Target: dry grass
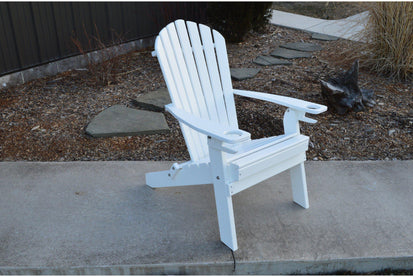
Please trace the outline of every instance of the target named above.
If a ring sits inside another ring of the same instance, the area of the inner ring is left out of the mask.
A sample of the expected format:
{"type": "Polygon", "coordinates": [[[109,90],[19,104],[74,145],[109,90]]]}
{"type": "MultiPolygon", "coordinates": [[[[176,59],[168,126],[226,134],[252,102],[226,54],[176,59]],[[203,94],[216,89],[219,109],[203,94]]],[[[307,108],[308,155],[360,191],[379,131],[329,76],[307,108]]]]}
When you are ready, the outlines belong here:
{"type": "Polygon", "coordinates": [[[86,59],[88,63],[87,67],[89,72],[93,77],[96,84],[100,86],[105,86],[116,83],[116,69],[120,67],[121,61],[117,46],[123,42],[122,36],[118,34],[113,30],[111,30],[112,39],[108,42],[104,42],[101,36],[96,24],[94,24],[96,35],[88,34],[84,25],[83,27],[83,34],[86,41],[86,45],[82,43],[80,39],[76,37],[72,37],[71,39],[78,52],[82,54],[86,59]]]}
{"type": "Polygon", "coordinates": [[[413,2],[378,2],[371,5],[370,14],[366,35],[367,43],[359,51],[361,60],[363,66],[381,74],[388,76],[397,80],[408,81],[413,80],[413,2]]]}

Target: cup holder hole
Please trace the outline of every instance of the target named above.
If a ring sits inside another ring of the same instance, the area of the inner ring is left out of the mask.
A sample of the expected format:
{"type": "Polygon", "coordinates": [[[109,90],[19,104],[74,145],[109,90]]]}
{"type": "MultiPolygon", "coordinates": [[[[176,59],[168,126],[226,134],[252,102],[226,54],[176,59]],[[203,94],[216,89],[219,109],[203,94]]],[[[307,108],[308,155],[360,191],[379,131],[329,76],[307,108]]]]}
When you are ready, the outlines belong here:
{"type": "Polygon", "coordinates": [[[225,132],[225,135],[231,135],[238,136],[242,136],[243,132],[242,134],[242,131],[238,130],[231,130],[233,131],[229,131],[225,132]]]}

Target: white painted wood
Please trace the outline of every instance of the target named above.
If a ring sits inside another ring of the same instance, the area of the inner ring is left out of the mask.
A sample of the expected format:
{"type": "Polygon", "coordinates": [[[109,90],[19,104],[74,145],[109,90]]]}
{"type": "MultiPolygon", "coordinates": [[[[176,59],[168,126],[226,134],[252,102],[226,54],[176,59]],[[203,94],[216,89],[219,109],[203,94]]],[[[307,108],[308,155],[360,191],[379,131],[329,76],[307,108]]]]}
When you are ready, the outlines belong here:
{"type": "Polygon", "coordinates": [[[205,25],[199,24],[199,28],[201,36],[207,66],[215,104],[218,114],[218,119],[221,124],[229,126],[226,108],[225,106],[223,93],[220,76],[219,75],[217,62],[215,52],[214,45],[212,39],[211,29],[205,25]]]}
{"type": "Polygon", "coordinates": [[[181,186],[194,185],[211,184],[212,182],[211,174],[210,170],[209,163],[203,163],[199,164],[191,162],[183,166],[178,171],[174,177],[170,170],[162,171],[158,172],[154,172],[146,173],[146,184],[152,188],[169,187],[181,186]]]}
{"type": "Polygon", "coordinates": [[[201,84],[204,97],[207,107],[210,120],[214,121],[218,121],[218,113],[215,105],[215,101],[213,95],[212,88],[209,77],[208,69],[206,65],[203,49],[201,42],[197,24],[193,22],[187,22],[188,33],[191,41],[192,48],[194,55],[198,72],[199,77],[201,84]]]}
{"type": "Polygon", "coordinates": [[[167,29],[168,39],[171,46],[171,50],[169,54],[173,53],[174,59],[177,65],[175,69],[176,79],[178,79],[181,86],[180,89],[180,94],[179,94],[183,101],[184,105],[183,109],[191,113],[196,116],[200,117],[200,110],[193,94],[193,90],[189,75],[185,61],[183,55],[182,49],[177,34],[174,24],[170,24],[165,28],[167,29]]]}
{"type": "Polygon", "coordinates": [[[217,149],[222,143],[222,141],[212,138],[211,137],[208,141],[211,164],[211,168],[214,190],[220,236],[221,241],[234,251],[238,249],[236,234],[235,223],[231,194],[229,184],[227,180],[230,179],[231,172],[226,171],[226,162],[227,154],[217,149]]]}
{"type": "Polygon", "coordinates": [[[195,117],[188,113],[175,107],[175,106],[170,104],[165,106],[166,110],[176,117],[179,121],[189,126],[193,129],[206,135],[219,139],[224,142],[231,143],[238,143],[250,140],[250,133],[244,131],[239,129],[231,129],[227,126],[224,126],[210,120],[207,120],[195,117]]]}
{"type": "Polygon", "coordinates": [[[299,136],[296,134],[292,134],[290,135],[283,135],[266,138],[249,141],[248,143],[241,144],[237,149],[239,153],[236,155],[231,156],[231,157],[227,160],[229,164],[235,160],[243,158],[262,150],[267,151],[268,148],[275,145],[288,140],[296,136],[299,136]]]}
{"type": "Polygon", "coordinates": [[[306,179],[305,172],[304,163],[300,163],[299,165],[295,166],[290,169],[290,175],[292,186],[293,201],[301,206],[306,209],[310,208],[309,207],[309,203],[308,196],[306,179]]]}
{"type": "MultiPolygon", "coordinates": [[[[159,37],[162,43],[159,46],[158,60],[166,60],[166,65],[164,70],[168,72],[167,76],[169,83],[173,83],[173,88],[170,93],[172,102],[181,109],[191,113],[193,105],[191,105],[186,94],[184,82],[180,68],[185,66],[183,64],[179,65],[174,52],[168,30],[175,25],[171,23],[159,33],[159,37]]],[[[202,141],[198,133],[181,125],[183,135],[188,146],[188,150],[192,160],[196,161],[205,157],[206,153],[205,146],[201,145],[202,141]]],[[[169,86],[167,82],[168,89],[169,91],[169,86]]]]}
{"type": "Polygon", "coordinates": [[[177,32],[179,37],[179,40],[182,46],[182,50],[185,60],[193,90],[195,100],[197,101],[197,105],[201,118],[209,119],[208,112],[203,93],[195,62],[192,50],[190,43],[185,21],[181,20],[177,20],[175,23],[177,32]]]}
{"type": "Polygon", "coordinates": [[[298,136],[294,138],[261,150],[242,158],[233,161],[229,164],[233,170],[236,179],[236,181],[248,176],[253,175],[268,167],[270,167],[274,164],[281,160],[285,160],[292,156],[298,155],[301,152],[305,152],[308,147],[308,137],[304,136],[298,136]]]}
{"type": "Polygon", "coordinates": [[[327,107],[323,105],[310,102],[294,98],[265,93],[233,89],[233,93],[238,95],[262,100],[274,103],[281,105],[300,111],[313,114],[318,114],[326,111],[327,107]]]}
{"type": "Polygon", "coordinates": [[[238,248],[234,216],[232,198],[230,194],[225,193],[225,189],[221,182],[217,180],[214,180],[214,192],[216,204],[217,213],[220,236],[221,241],[231,249],[235,252],[238,248]]]}
{"type": "MultiPolygon", "coordinates": [[[[165,48],[160,36],[158,36],[155,42],[155,47],[159,63],[164,76],[165,81],[167,85],[171,98],[172,102],[178,107],[183,107],[175,82],[172,72],[173,72],[166,55],[165,48]]],[[[194,140],[190,138],[192,136],[190,132],[186,132],[188,127],[184,126],[180,124],[181,129],[183,133],[184,139],[188,147],[188,151],[192,160],[198,160],[199,156],[192,150],[191,143],[194,140]]],[[[160,32],[166,32],[166,29],[164,29],[160,32]]]]}
{"type": "MultiPolygon", "coordinates": [[[[169,41],[172,47],[177,67],[175,71],[176,78],[181,86],[180,94],[182,101],[185,110],[198,117],[201,117],[200,108],[199,110],[198,104],[195,98],[194,92],[187,67],[183,55],[182,49],[180,44],[175,26],[175,24],[171,23],[166,28],[168,32],[169,41]]],[[[197,153],[197,160],[204,158],[207,154],[205,145],[202,145],[201,133],[194,132],[191,130],[186,130],[186,132],[190,132],[191,134],[190,138],[193,139],[192,144],[194,149],[193,151],[197,153]]]]}
{"type": "Polygon", "coordinates": [[[290,135],[299,134],[300,132],[299,122],[297,112],[296,112],[290,108],[289,108],[285,111],[283,119],[284,132],[286,135],[290,135]]]}
{"type": "Polygon", "coordinates": [[[220,236],[223,243],[233,250],[238,249],[232,200],[232,196],[281,172],[290,169],[293,201],[307,209],[309,205],[304,165],[305,153],[308,148],[308,136],[300,135],[299,120],[315,124],[316,120],[305,117],[305,113],[318,114],[326,110],[325,106],[287,97],[250,91],[234,90],[232,86],[228,60],[224,38],[217,32],[204,25],[178,20],[163,29],[156,40],[154,53],[158,59],[173,102],[165,107],[179,122],[192,160],[182,164],[175,163],[170,170],[146,173],[146,183],[153,188],[213,183],[220,236]],[[234,94],[264,100],[287,107],[283,120],[284,126],[284,135],[255,140],[251,140],[250,134],[238,128],[234,99],[234,94]]]}
{"type": "Polygon", "coordinates": [[[230,126],[234,128],[238,129],[238,125],[234,100],[232,84],[227,52],[226,47],[225,40],[223,36],[215,30],[213,30],[213,35],[215,47],[219,69],[222,87],[228,120],[230,126]]]}
{"type": "Polygon", "coordinates": [[[280,160],[278,164],[273,165],[270,167],[265,169],[254,175],[251,175],[238,181],[231,183],[231,194],[233,195],[238,193],[265,180],[278,174],[296,165],[305,161],[306,160],[305,156],[305,152],[303,152],[298,155],[291,157],[286,160],[280,160]]]}

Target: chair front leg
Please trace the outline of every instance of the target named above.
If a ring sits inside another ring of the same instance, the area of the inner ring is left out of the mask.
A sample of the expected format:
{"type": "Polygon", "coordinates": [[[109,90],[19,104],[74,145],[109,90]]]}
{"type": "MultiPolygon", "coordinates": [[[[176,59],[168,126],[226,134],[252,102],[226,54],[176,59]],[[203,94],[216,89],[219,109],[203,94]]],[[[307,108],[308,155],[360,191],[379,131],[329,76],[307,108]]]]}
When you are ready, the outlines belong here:
{"type": "Polygon", "coordinates": [[[234,251],[238,249],[237,241],[235,224],[233,208],[232,197],[225,188],[225,184],[218,180],[213,183],[214,187],[214,191],[216,204],[217,213],[220,236],[221,241],[231,249],[234,251]]]}
{"type": "MultiPolygon", "coordinates": [[[[289,169],[290,173],[291,183],[292,187],[293,201],[298,204],[304,208],[309,208],[309,204],[307,186],[304,164],[303,162],[289,169]]],[[[300,134],[299,120],[303,119],[307,120],[304,113],[290,109],[287,109],[285,113],[283,122],[284,126],[284,131],[286,135],[295,134],[293,133],[300,134]]]]}
{"type": "Polygon", "coordinates": [[[234,251],[238,249],[236,233],[234,216],[232,199],[229,185],[226,181],[230,172],[226,172],[226,153],[220,150],[222,142],[212,138],[208,137],[209,150],[211,170],[213,182],[216,205],[220,237],[221,241],[231,249],[234,251]]]}
{"type": "Polygon", "coordinates": [[[295,166],[290,169],[290,176],[291,180],[292,188],[293,201],[304,208],[307,209],[309,208],[309,204],[306,179],[304,163],[303,162],[295,166]]]}

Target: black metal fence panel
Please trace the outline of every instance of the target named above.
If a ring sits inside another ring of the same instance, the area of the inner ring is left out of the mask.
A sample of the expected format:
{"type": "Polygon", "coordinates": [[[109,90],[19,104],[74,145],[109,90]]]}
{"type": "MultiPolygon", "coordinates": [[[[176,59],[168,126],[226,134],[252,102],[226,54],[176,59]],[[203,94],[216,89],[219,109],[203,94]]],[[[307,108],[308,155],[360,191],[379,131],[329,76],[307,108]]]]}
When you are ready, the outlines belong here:
{"type": "Polygon", "coordinates": [[[169,22],[179,18],[201,22],[206,22],[206,3],[198,2],[0,2],[0,76],[6,74],[82,53],[94,50],[103,44],[107,46],[144,38],[153,37],[169,22]]]}

